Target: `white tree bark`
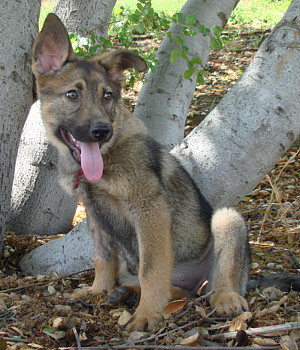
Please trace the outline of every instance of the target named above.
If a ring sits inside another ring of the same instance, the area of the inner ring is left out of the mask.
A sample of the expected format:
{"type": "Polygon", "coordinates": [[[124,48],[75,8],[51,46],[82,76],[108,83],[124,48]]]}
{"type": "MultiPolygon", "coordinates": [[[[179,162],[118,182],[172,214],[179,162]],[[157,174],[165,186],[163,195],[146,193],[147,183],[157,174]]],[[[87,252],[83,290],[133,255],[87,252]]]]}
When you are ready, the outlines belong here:
{"type": "MultiPolygon", "coordinates": [[[[135,110],[135,114],[141,118],[149,129],[150,135],[160,143],[165,145],[170,150],[180,142],[184,136],[184,128],[188,111],[196,85],[196,78],[185,79],[183,75],[187,67],[186,61],[180,57],[175,63],[170,63],[169,59],[171,51],[177,47],[174,41],[172,44],[166,36],[160,45],[157,56],[160,62],[157,75],[151,72],[146,76],[146,82],[141,90],[135,110]]],[[[196,14],[199,21],[197,25],[202,24],[213,32],[213,28],[216,26],[224,27],[232,11],[239,0],[188,0],[180,11],[186,16],[191,13],[196,14]]],[[[201,58],[203,66],[205,66],[210,50],[209,46],[210,42],[210,37],[199,34],[189,37],[184,37],[185,45],[189,47],[188,56],[201,58]]],[[[174,37],[182,33],[182,26],[174,23],[170,29],[174,37]]]]}
{"type": "Polygon", "coordinates": [[[1,30],[0,65],[0,86],[1,88],[0,101],[1,108],[0,113],[0,165],[1,172],[0,185],[0,255],[2,251],[2,244],[7,222],[10,209],[10,197],[13,180],[15,162],[21,131],[27,115],[32,99],[32,76],[30,64],[30,56],[32,41],[37,31],[38,16],[40,3],[32,0],[26,0],[19,2],[7,0],[1,0],[0,26],[1,30]]]}
{"type": "Polygon", "coordinates": [[[293,0],[288,11],[269,37],[261,46],[249,67],[238,82],[222,100],[219,104],[191,134],[172,152],[180,161],[189,172],[213,207],[230,206],[237,204],[244,196],[250,192],[273,167],[283,153],[289,148],[300,132],[300,86],[299,82],[300,72],[300,0],[293,0]]]}
{"type": "Polygon", "coordinates": [[[110,20],[112,11],[115,4],[116,0],[90,0],[86,1],[78,0],[57,0],[57,4],[55,10],[55,12],[66,26],[69,32],[74,32],[78,33],[82,36],[86,36],[85,30],[91,30],[96,28],[95,33],[96,35],[106,37],[108,30],[108,24],[110,20]]]}
{"type": "MultiPolygon", "coordinates": [[[[276,27],[270,36],[258,51],[253,61],[239,82],[230,91],[210,114],[172,153],[178,158],[193,177],[207,198],[214,207],[227,206],[235,204],[246,194],[250,192],[269,171],[284,152],[298,136],[300,131],[300,85],[298,81],[300,74],[300,29],[300,0],[294,0],[281,22],[276,27]]],[[[57,253],[63,247],[68,246],[68,240],[72,238],[71,233],[60,239],[56,240],[54,251],[39,247],[23,260],[22,268],[24,272],[38,274],[38,266],[45,266],[45,260],[51,258],[51,270],[58,270],[63,274],[74,271],[75,258],[79,247],[87,249],[79,240],[82,234],[87,234],[84,226],[77,231],[78,243],[73,251],[68,251],[69,260],[65,264],[62,272],[61,267],[61,257],[57,253]],[[31,268],[26,265],[26,259],[30,259],[31,268]]],[[[75,265],[80,270],[85,267],[75,265]]],[[[87,261],[88,257],[84,256],[83,261],[87,261]]]]}
{"type": "Polygon", "coordinates": [[[14,231],[18,234],[32,234],[47,235],[61,233],[65,233],[70,230],[76,206],[76,201],[65,193],[60,187],[57,182],[57,152],[47,141],[41,118],[39,101],[32,106],[25,124],[23,130],[16,164],[14,182],[11,199],[11,217],[8,225],[10,229],[14,231]]]}
{"type": "Polygon", "coordinates": [[[52,270],[62,275],[76,272],[93,267],[91,258],[93,253],[93,248],[92,239],[88,231],[86,220],[79,224],[65,236],[58,239],[55,239],[33,250],[24,257],[23,258],[20,263],[22,271],[34,275],[42,274],[43,275],[48,275],[52,270]]]}
{"type": "MultiPolygon", "coordinates": [[[[14,182],[11,202],[12,210],[10,217],[10,229],[20,234],[55,234],[61,232],[65,233],[69,231],[76,208],[76,201],[70,197],[58,186],[57,181],[56,156],[53,149],[48,143],[46,139],[44,130],[41,120],[38,104],[37,102],[31,110],[25,127],[22,134],[14,182]]],[[[59,0],[55,11],[61,18],[65,24],[69,32],[79,31],[83,36],[83,29],[92,29],[101,24],[105,24],[104,26],[99,28],[98,34],[105,35],[108,27],[106,24],[109,21],[115,0],[89,1],[88,2],[75,0],[59,0]]]]}

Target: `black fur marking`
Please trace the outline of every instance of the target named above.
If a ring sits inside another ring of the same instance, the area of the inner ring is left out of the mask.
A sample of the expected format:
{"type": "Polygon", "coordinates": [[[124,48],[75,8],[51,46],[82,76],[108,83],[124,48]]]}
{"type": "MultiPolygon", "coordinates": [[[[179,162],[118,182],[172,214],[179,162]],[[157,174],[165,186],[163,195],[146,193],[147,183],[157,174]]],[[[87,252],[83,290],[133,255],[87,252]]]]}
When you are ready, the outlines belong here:
{"type": "Polygon", "coordinates": [[[180,163],[176,158],[177,163],[178,163],[182,170],[182,172],[184,172],[186,177],[188,177],[193,187],[196,194],[197,194],[199,205],[199,213],[201,218],[203,222],[210,226],[211,222],[211,218],[213,213],[213,210],[211,206],[199,189],[192,178],[186,170],[180,163]]]}
{"type": "Polygon", "coordinates": [[[127,261],[129,270],[133,270],[138,265],[139,259],[138,246],[137,237],[135,229],[131,224],[126,218],[121,216],[120,213],[115,212],[115,208],[114,210],[108,200],[107,205],[104,196],[101,196],[101,200],[99,201],[95,198],[93,198],[93,194],[92,185],[86,184],[87,193],[92,205],[94,214],[100,226],[112,239],[119,248],[124,251],[123,258],[127,261]]]}
{"type": "Polygon", "coordinates": [[[153,171],[159,180],[162,185],[163,185],[162,172],[161,160],[162,156],[162,147],[159,143],[154,140],[150,138],[148,138],[144,141],[146,145],[149,150],[148,155],[149,169],[153,171]]]}

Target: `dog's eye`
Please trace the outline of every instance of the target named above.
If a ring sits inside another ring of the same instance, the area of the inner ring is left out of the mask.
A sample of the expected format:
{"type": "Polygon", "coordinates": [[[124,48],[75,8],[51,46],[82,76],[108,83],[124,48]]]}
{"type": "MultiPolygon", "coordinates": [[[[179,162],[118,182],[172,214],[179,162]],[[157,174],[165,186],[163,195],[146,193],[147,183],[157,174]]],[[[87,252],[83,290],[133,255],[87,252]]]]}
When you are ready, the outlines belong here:
{"type": "Polygon", "coordinates": [[[66,91],[65,95],[68,99],[72,99],[73,100],[79,97],[78,96],[78,95],[76,91],[74,90],[72,90],[67,92],[66,91]]]}
{"type": "Polygon", "coordinates": [[[112,97],[113,93],[110,91],[106,91],[105,93],[104,91],[103,98],[108,101],[112,99],[112,97]]]}

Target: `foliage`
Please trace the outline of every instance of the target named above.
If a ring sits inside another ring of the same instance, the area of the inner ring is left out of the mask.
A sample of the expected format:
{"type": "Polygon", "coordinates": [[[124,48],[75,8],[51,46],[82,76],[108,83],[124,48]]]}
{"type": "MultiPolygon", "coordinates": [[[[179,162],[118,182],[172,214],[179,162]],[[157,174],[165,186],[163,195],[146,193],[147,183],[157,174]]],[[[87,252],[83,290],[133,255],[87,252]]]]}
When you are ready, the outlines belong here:
{"type": "MultiPolygon", "coordinates": [[[[194,36],[200,33],[205,36],[209,36],[211,40],[210,46],[213,50],[222,48],[222,43],[220,39],[222,29],[216,25],[211,34],[210,29],[199,23],[196,14],[191,13],[186,16],[179,12],[172,17],[168,17],[163,13],[158,14],[152,7],[152,0],[138,0],[136,3],[136,8],[134,12],[129,11],[124,8],[115,8],[110,25],[108,38],[101,37],[96,36],[93,31],[87,31],[88,37],[81,37],[73,32],[70,36],[73,47],[77,55],[87,57],[91,57],[117,45],[130,49],[135,48],[136,52],[145,59],[150,69],[153,73],[157,72],[156,67],[159,63],[156,57],[154,48],[147,52],[138,47],[134,42],[135,36],[147,33],[166,33],[170,41],[177,46],[170,54],[170,62],[174,63],[180,58],[185,60],[187,64],[187,68],[184,74],[184,79],[190,79],[195,73],[198,83],[203,84],[204,80],[203,76],[209,73],[203,70],[201,58],[195,57],[191,57],[186,41],[186,37],[194,36]],[[173,22],[181,27],[182,34],[174,36],[171,31],[168,30],[173,22]]],[[[133,86],[135,77],[132,72],[130,77],[129,84],[133,86]]]]}

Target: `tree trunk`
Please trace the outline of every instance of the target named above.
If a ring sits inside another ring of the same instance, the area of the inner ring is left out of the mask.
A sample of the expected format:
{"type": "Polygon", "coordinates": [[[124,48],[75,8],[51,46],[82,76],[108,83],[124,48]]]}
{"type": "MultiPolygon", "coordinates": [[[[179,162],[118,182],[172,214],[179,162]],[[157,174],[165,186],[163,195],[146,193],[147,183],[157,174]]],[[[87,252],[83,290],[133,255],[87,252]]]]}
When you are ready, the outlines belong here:
{"type": "Polygon", "coordinates": [[[1,0],[1,10],[0,21],[1,35],[0,60],[0,82],[1,86],[0,103],[1,107],[0,116],[0,167],[1,171],[0,192],[0,254],[2,251],[3,239],[10,210],[10,198],[13,180],[15,162],[22,128],[26,118],[32,99],[32,76],[30,64],[30,56],[32,41],[37,31],[38,18],[40,3],[32,0],[26,0],[19,2],[7,0],[1,0]]]}
{"type": "Polygon", "coordinates": [[[112,11],[115,4],[116,0],[91,0],[87,1],[75,0],[57,0],[57,4],[55,10],[55,12],[60,18],[65,25],[69,32],[74,32],[78,33],[82,36],[86,36],[85,30],[90,30],[97,28],[94,32],[97,36],[101,36],[106,37],[108,30],[108,24],[110,20],[112,11]]]}
{"type": "Polygon", "coordinates": [[[249,193],[274,166],[282,154],[289,148],[300,132],[300,86],[299,82],[300,70],[300,53],[299,49],[300,41],[300,0],[294,0],[283,18],[260,48],[249,67],[238,82],[226,95],[219,104],[191,134],[172,152],[180,161],[192,176],[213,207],[230,206],[237,204],[245,195],[249,193]]]}
{"type": "Polygon", "coordinates": [[[67,233],[70,229],[76,207],[76,201],[65,193],[59,186],[57,182],[57,155],[56,151],[46,140],[45,132],[42,123],[40,112],[40,104],[38,100],[32,107],[23,129],[18,154],[15,171],[14,183],[11,200],[11,218],[8,227],[18,234],[48,234],[67,233]]]}
{"type": "MultiPolygon", "coordinates": [[[[14,182],[12,201],[12,211],[10,221],[10,229],[21,234],[55,234],[59,232],[66,233],[70,229],[77,203],[64,192],[57,183],[56,155],[52,147],[46,139],[44,130],[41,119],[38,103],[31,110],[25,127],[22,134],[21,141],[14,182]]],[[[69,32],[76,31],[82,32],[83,28],[92,29],[100,24],[106,24],[111,15],[112,8],[115,1],[105,0],[101,0],[101,7],[98,0],[85,2],[79,1],[59,0],[56,8],[56,12],[65,23],[69,32]]],[[[108,26],[100,27],[102,35],[107,31],[108,26]]]]}
{"type": "MultiPolygon", "coordinates": [[[[170,63],[170,52],[177,47],[175,41],[171,43],[166,36],[160,46],[157,54],[160,64],[157,75],[151,72],[147,75],[146,82],[141,90],[135,110],[135,114],[141,118],[147,126],[152,137],[162,144],[166,145],[169,150],[175,146],[183,139],[185,122],[196,85],[196,79],[194,75],[190,79],[186,79],[182,76],[187,68],[186,60],[180,58],[174,63],[170,63]]],[[[197,15],[198,23],[197,25],[202,24],[213,32],[214,26],[224,27],[232,11],[239,0],[213,0],[209,1],[203,0],[188,0],[184,5],[180,12],[186,15],[193,13],[197,15]]],[[[199,33],[194,36],[188,36],[184,37],[185,45],[189,47],[188,53],[191,57],[197,57],[201,59],[203,66],[205,66],[210,50],[210,37],[199,33]]],[[[173,24],[170,30],[174,37],[182,33],[182,25],[177,24],[173,24]]]]}

